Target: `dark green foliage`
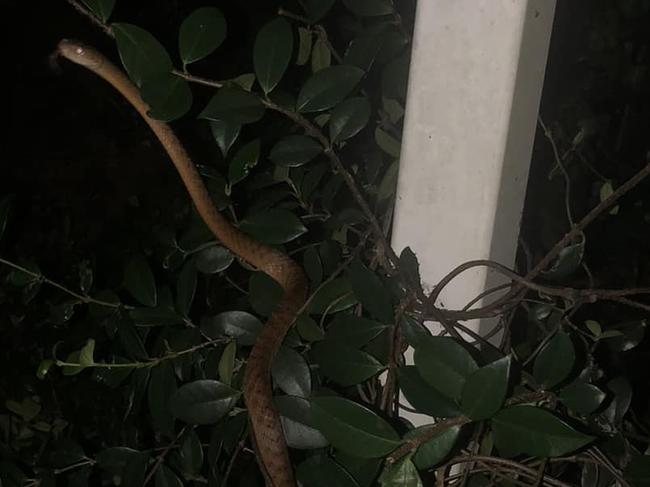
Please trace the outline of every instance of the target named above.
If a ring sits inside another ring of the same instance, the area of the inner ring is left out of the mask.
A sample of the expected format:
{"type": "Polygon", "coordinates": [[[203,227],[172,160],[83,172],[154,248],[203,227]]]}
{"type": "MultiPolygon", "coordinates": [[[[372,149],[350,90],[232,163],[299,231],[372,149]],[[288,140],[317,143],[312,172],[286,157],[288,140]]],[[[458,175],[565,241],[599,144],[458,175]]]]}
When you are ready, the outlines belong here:
{"type": "MultiPolygon", "coordinates": [[[[416,487],[433,484],[432,471],[471,450],[485,458],[467,478],[467,487],[531,481],[530,470],[546,464],[545,475],[572,485],[611,487],[619,476],[635,487],[649,485],[647,388],[635,374],[647,366],[646,316],[612,304],[605,309],[578,295],[531,292],[511,320],[501,351],[467,337],[433,336],[427,327],[418,255],[406,246],[395,260],[396,270],[386,264],[370,220],[390,221],[399,166],[414,4],[385,0],[306,0],[282,5],[294,13],[266,3],[191,7],[178,2],[157,1],[155,7],[119,0],[81,0],[89,15],[112,32],[120,62],[150,107],[149,116],[174,123],[220,212],[246,233],[292,256],[304,269],[310,284],[309,298],[274,359],[271,370],[274,397],[297,476],[305,487],[416,487]],[[346,182],[349,175],[373,212],[362,211],[346,182]],[[405,408],[412,408],[430,424],[415,428],[406,419],[405,408]],[[403,360],[407,344],[415,350],[414,366],[403,360]],[[515,479],[511,465],[524,462],[515,479]]],[[[57,200],[34,203],[13,186],[0,195],[0,318],[5,354],[0,421],[0,484],[13,487],[114,485],[155,487],[264,485],[252,455],[241,384],[250,350],[283,296],[281,285],[226,249],[203,224],[154,139],[121,99],[106,97],[82,74],[68,82],[77,88],[65,109],[84,117],[73,130],[81,156],[104,187],[118,188],[110,197],[94,186],[87,198],[65,199],[93,178],[83,172],[83,182],[71,190],[56,178],[57,200]],[[121,146],[145,148],[126,170],[104,174],[122,156],[121,146]],[[106,149],[100,140],[125,137],[106,149]]],[[[610,287],[647,285],[647,197],[632,194],[603,217],[605,228],[597,239],[587,230],[566,246],[537,281],[582,288],[594,276],[605,288],[610,272],[618,277],[610,287]],[[618,257],[595,249],[597,241],[632,228],[644,252],[632,268],[614,272],[618,257]]],[[[582,106],[557,117],[577,135],[554,128],[567,158],[581,158],[568,170],[574,180],[582,163],[589,204],[614,192],[628,171],[610,163],[624,155],[607,150],[610,122],[582,106]],[[589,169],[590,160],[603,153],[603,160],[589,169]]],[[[648,23],[650,11],[642,1],[626,1],[611,7],[589,37],[595,48],[608,53],[594,78],[629,86],[628,125],[648,126],[635,110],[648,84],[641,60],[645,51],[626,38],[625,52],[616,52],[614,39],[623,35],[607,15],[648,23]]],[[[47,163],[21,169],[33,190],[47,163]]],[[[48,131],[71,122],[48,113],[48,131]]],[[[29,111],[30,124],[44,112],[29,111]]]]}

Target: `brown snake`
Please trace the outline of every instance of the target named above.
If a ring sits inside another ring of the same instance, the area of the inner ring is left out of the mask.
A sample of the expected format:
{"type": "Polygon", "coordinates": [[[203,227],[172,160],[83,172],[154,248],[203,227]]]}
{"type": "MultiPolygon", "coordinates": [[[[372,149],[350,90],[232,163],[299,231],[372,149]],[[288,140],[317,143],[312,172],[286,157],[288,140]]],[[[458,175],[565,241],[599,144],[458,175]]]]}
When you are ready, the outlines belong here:
{"type": "Polygon", "coordinates": [[[306,298],[307,282],[301,267],[285,254],[257,241],[240,231],[218,212],[195,166],[178,139],[167,124],[147,116],[149,108],[141,98],[138,90],[122,71],[95,49],[74,41],[62,40],[57,49],[59,55],[94,72],[117,89],[140,114],[157,137],[175,166],[200,216],[221,243],[251,265],[269,275],[281,285],[284,290],[283,296],[277,307],[257,338],[249,357],[245,372],[243,390],[258,456],[268,487],[295,487],[296,485],[280,420],[273,404],[270,372],[272,361],[286,334],[306,298]]]}

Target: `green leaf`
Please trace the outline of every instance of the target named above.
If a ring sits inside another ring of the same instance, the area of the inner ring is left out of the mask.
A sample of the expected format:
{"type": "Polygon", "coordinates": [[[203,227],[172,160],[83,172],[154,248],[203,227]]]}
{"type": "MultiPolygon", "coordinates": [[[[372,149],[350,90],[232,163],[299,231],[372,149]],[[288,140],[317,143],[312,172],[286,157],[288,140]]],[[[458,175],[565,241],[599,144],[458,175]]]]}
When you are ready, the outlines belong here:
{"type": "MultiPolygon", "coordinates": [[[[85,260],[80,263],[78,271],[79,281],[79,286],[83,293],[90,293],[93,283],[94,276],[93,275],[93,270],[90,265],[89,261],[85,260]]],[[[0,231],[0,237],[2,232],[0,231]]]]}
{"type": "Polygon", "coordinates": [[[113,447],[100,451],[95,458],[99,467],[111,473],[120,484],[129,486],[142,485],[144,481],[144,477],[150,454],[125,447],[113,447]]]}
{"type": "Polygon", "coordinates": [[[162,306],[150,308],[134,308],[129,311],[129,315],[135,324],[139,326],[149,327],[156,326],[166,326],[178,324],[182,324],[184,321],[183,317],[172,309],[162,306]]]}
{"type": "Polygon", "coordinates": [[[94,364],[94,359],[95,339],[88,339],[86,344],[82,348],[79,353],[79,364],[84,367],[86,367],[94,364]]]}
{"type": "MultiPolygon", "coordinates": [[[[447,457],[455,445],[462,427],[463,426],[457,425],[444,430],[421,445],[417,450],[413,458],[413,460],[417,468],[422,470],[431,468],[440,463],[447,457]]],[[[408,432],[405,436],[405,439],[410,439],[418,436],[427,426],[422,426],[408,432]]]]}
{"type": "Polygon", "coordinates": [[[306,313],[313,314],[334,313],[347,309],[358,302],[352,291],[352,286],[350,282],[347,278],[336,278],[320,286],[314,293],[306,308],[306,313]]]}
{"type": "Polygon", "coordinates": [[[392,124],[397,124],[403,117],[405,113],[404,108],[401,103],[393,99],[382,97],[382,104],[384,112],[388,115],[389,119],[392,124]]]}
{"type": "Polygon", "coordinates": [[[355,479],[361,487],[370,487],[374,484],[384,459],[377,458],[369,459],[356,456],[350,455],[341,451],[335,451],[335,458],[336,462],[343,466],[355,479]]]}
{"type": "Polygon", "coordinates": [[[343,386],[351,386],[362,382],[374,376],[386,367],[371,355],[367,353],[348,346],[342,343],[332,342],[326,340],[315,344],[313,351],[313,356],[315,361],[320,367],[322,374],[339,384],[343,386]]]}
{"type": "Polygon", "coordinates": [[[39,363],[36,374],[37,378],[41,379],[42,380],[46,377],[49,372],[51,368],[55,363],[53,360],[49,359],[44,359],[39,363]]]}
{"type": "Polygon", "coordinates": [[[401,273],[412,289],[421,289],[421,279],[419,269],[419,263],[417,257],[410,247],[405,247],[400,254],[399,259],[401,273]]]}
{"type": "Polygon", "coordinates": [[[234,257],[232,253],[227,249],[219,245],[215,245],[201,250],[196,257],[195,264],[198,271],[205,274],[212,274],[224,271],[232,264],[234,257]]]}
{"type": "Polygon", "coordinates": [[[421,413],[434,417],[450,417],[459,415],[460,413],[458,408],[454,402],[428,384],[420,375],[415,366],[407,366],[398,368],[398,381],[401,391],[411,405],[421,413]]]}
{"type": "Polygon", "coordinates": [[[375,458],[384,456],[400,445],[399,437],[390,425],[372,411],[358,404],[346,399],[338,397],[316,397],[311,400],[314,423],[334,447],[355,456],[366,458],[375,458]]]}
{"type": "Polygon", "coordinates": [[[21,417],[24,421],[29,422],[35,419],[41,411],[42,408],[40,404],[33,400],[32,398],[26,397],[20,402],[10,400],[6,400],[4,405],[11,412],[21,417]]]}
{"type": "Polygon", "coordinates": [[[253,59],[254,69],[259,83],[266,95],[273,90],[281,79],[285,72],[290,62],[293,50],[293,34],[291,26],[287,20],[281,17],[279,17],[267,23],[259,32],[256,37],[253,52],[253,59]]]}
{"type": "Polygon", "coordinates": [[[324,339],[324,335],[323,331],[317,323],[312,318],[307,315],[300,315],[296,320],[296,329],[303,340],[308,342],[312,342],[319,341],[324,339]]]}
{"type": "Polygon", "coordinates": [[[282,345],[278,351],[274,359],[271,370],[272,376],[280,389],[289,395],[306,398],[310,396],[311,392],[311,375],[309,367],[302,355],[293,349],[282,345]]]}
{"type": "MultiPolygon", "coordinates": [[[[402,54],[388,63],[382,70],[382,77],[381,81],[383,97],[393,98],[400,100],[405,100],[408,81],[408,77],[410,64],[410,49],[403,49],[402,54]]],[[[378,55],[382,54],[381,50],[378,55]]]]}
{"type": "Polygon", "coordinates": [[[359,485],[349,472],[344,468],[326,455],[320,454],[309,457],[305,460],[297,467],[296,474],[299,481],[306,487],[359,487],[359,485]]]}
{"type": "Polygon", "coordinates": [[[274,398],[274,402],[281,419],[283,429],[288,446],[292,448],[303,449],[313,449],[322,448],[328,445],[328,442],[322,434],[314,427],[311,409],[311,403],[307,400],[301,397],[286,395],[274,398]]]}
{"type": "Polygon", "coordinates": [[[575,350],[571,339],[569,335],[563,332],[558,332],[542,349],[535,360],[533,368],[533,374],[537,382],[546,388],[551,388],[557,385],[567,378],[572,371],[575,361],[575,350]]]}
{"type": "Polygon", "coordinates": [[[312,160],[324,150],[321,144],[314,139],[310,137],[298,135],[293,135],[284,137],[274,145],[270,153],[269,158],[275,163],[282,166],[295,167],[300,166],[312,160]]]}
{"type": "Polygon", "coordinates": [[[580,414],[590,414],[599,408],[606,396],[604,392],[595,386],[578,379],[561,390],[558,395],[558,399],[574,412],[580,414]]]}
{"type": "Polygon", "coordinates": [[[15,269],[7,276],[7,282],[13,286],[20,287],[25,287],[38,281],[42,277],[40,269],[36,263],[30,261],[26,262],[20,262],[21,266],[32,273],[32,274],[15,269]]]}
{"type": "MultiPolygon", "coordinates": [[[[105,384],[108,388],[117,388],[136,368],[122,367],[117,367],[115,368],[95,368],[93,371],[93,380],[99,383],[105,384]]],[[[110,362],[110,363],[121,364],[133,363],[129,360],[119,356],[114,356],[110,362]]]]}
{"type": "Polygon", "coordinates": [[[607,345],[612,351],[619,352],[624,352],[632,349],[639,345],[643,340],[645,335],[645,330],[647,326],[647,320],[637,320],[628,322],[620,323],[613,327],[608,327],[604,333],[614,332],[618,332],[618,335],[614,336],[603,337],[607,345]]]}
{"type": "Polygon", "coordinates": [[[321,20],[333,6],[336,0],[303,0],[302,5],[308,18],[313,22],[317,22],[321,20]]]}
{"type": "Polygon", "coordinates": [[[246,346],[253,345],[257,336],[262,328],[262,323],[254,316],[249,313],[242,311],[228,311],[204,320],[201,325],[201,331],[211,339],[217,339],[223,336],[228,336],[237,340],[239,344],[246,346]]]}
{"type": "Polygon", "coordinates": [[[467,378],[478,368],[474,360],[466,349],[455,340],[448,337],[432,337],[422,341],[415,349],[414,356],[415,364],[420,374],[425,381],[447,397],[453,399],[459,399],[467,378]]]}
{"type": "Polygon", "coordinates": [[[176,285],[176,310],[184,316],[187,316],[191,308],[197,285],[197,272],[194,264],[190,259],[184,265],[179,275],[176,285]]]}
{"type": "Polygon", "coordinates": [[[62,303],[55,306],[50,306],[50,318],[52,323],[60,325],[70,320],[74,314],[75,307],[79,304],[78,301],[67,301],[62,303]]]}
{"type": "Polygon", "coordinates": [[[401,328],[407,343],[412,347],[415,348],[422,342],[427,340],[431,336],[431,332],[417,319],[407,314],[402,316],[401,323],[401,328]]]}
{"type": "Polygon", "coordinates": [[[371,108],[367,98],[363,97],[356,97],[344,101],[335,107],[332,113],[329,123],[329,134],[332,142],[340,142],[348,139],[359,133],[367,124],[370,116],[371,108]]]}
{"type": "Polygon", "coordinates": [[[609,403],[603,414],[611,423],[620,424],[628,411],[631,404],[634,391],[630,382],[625,376],[617,376],[607,382],[606,387],[608,390],[614,397],[609,403]]]}
{"type": "Polygon", "coordinates": [[[355,294],[366,310],[375,318],[385,324],[393,323],[394,316],[390,292],[386,289],[378,276],[359,261],[357,260],[348,268],[348,275],[355,294]]]}
{"type": "Polygon", "coordinates": [[[194,475],[198,474],[202,467],[204,460],[203,448],[201,442],[201,440],[195,429],[188,429],[181,439],[181,445],[179,451],[179,455],[184,471],[194,475]]]}
{"type": "Polygon", "coordinates": [[[236,141],[241,129],[241,125],[222,121],[219,120],[209,122],[212,134],[224,157],[226,157],[234,142],[236,141]]]}
{"type": "Polygon", "coordinates": [[[164,47],[157,41],[155,37],[145,30],[135,25],[124,23],[113,23],[112,26],[121,60],[129,76],[137,86],[141,87],[145,80],[172,71],[173,67],[172,61],[164,47]]]}
{"type": "Polygon", "coordinates": [[[460,405],[462,413],[474,421],[486,419],[494,415],[501,407],[505,399],[509,378],[511,362],[511,358],[509,355],[477,370],[468,377],[463,388],[460,405]]]}
{"type": "Polygon", "coordinates": [[[198,380],[181,386],[171,398],[170,403],[170,410],[175,417],[189,424],[211,424],[215,423],[232,409],[240,396],[239,392],[220,382],[213,380],[198,380]]]}
{"type": "Polygon", "coordinates": [[[392,14],[394,10],[391,0],[343,0],[344,5],[355,14],[359,16],[379,16],[392,14]]]}
{"type": "Polygon", "coordinates": [[[309,247],[305,252],[303,256],[303,267],[310,281],[313,290],[321,284],[323,277],[323,270],[320,256],[317,250],[313,247],[309,247]]]}
{"type": "Polygon", "coordinates": [[[1,239],[7,224],[9,217],[12,202],[13,198],[12,196],[7,196],[0,201],[0,239],[1,239]]]}
{"type": "Polygon", "coordinates": [[[124,271],[124,287],[133,297],[143,305],[152,307],[157,305],[157,290],[154,275],[147,261],[142,256],[138,255],[130,259],[126,265],[124,271]]]}
{"type": "Polygon", "coordinates": [[[166,122],[175,120],[186,114],[190,109],[192,105],[192,92],[187,81],[171,73],[167,73],[163,72],[146,78],[142,81],[141,88],[141,98],[148,104],[150,109],[148,115],[156,119],[166,122]]]}
{"type": "Polygon", "coordinates": [[[165,361],[152,368],[148,392],[148,402],[152,425],[154,429],[172,437],[174,433],[174,418],[169,408],[170,399],[176,394],[177,386],[173,368],[169,361],[165,361]]]}
{"type": "Polygon", "coordinates": [[[364,75],[363,70],[353,66],[339,65],[326,68],[312,75],[303,86],[298,96],[297,105],[298,111],[305,113],[322,111],[332,107],[342,101],[346,96],[350,94],[364,75]]]}
{"type": "Polygon", "coordinates": [[[260,153],[260,139],[256,139],[241,147],[235,154],[229,165],[229,170],[228,177],[231,186],[241,181],[247,177],[250,170],[257,164],[260,153]]]}
{"type": "Polygon", "coordinates": [[[145,360],[149,358],[141,336],[132,321],[125,317],[118,317],[116,324],[117,336],[122,347],[130,358],[133,358],[137,360],[145,360]]]}
{"type": "Polygon", "coordinates": [[[218,372],[220,381],[229,387],[231,384],[234,370],[237,347],[236,341],[232,341],[227,344],[224,350],[219,361],[218,368],[218,372]]]}
{"type": "Polygon", "coordinates": [[[115,0],[82,0],[83,2],[92,12],[94,14],[102,20],[102,22],[106,23],[110,16],[113,10],[115,4],[115,0]]]}
{"type": "Polygon", "coordinates": [[[390,165],[386,171],[378,188],[377,197],[378,201],[391,200],[395,197],[395,191],[397,182],[397,178],[399,169],[399,161],[396,160],[390,165]]]}
{"type": "Polygon", "coordinates": [[[268,244],[281,244],[289,242],[297,238],[307,232],[307,228],[303,224],[301,220],[288,210],[279,209],[269,209],[255,214],[247,218],[240,223],[240,229],[261,241],[268,244]]]}
{"type": "Polygon", "coordinates": [[[346,50],[344,56],[344,64],[355,66],[367,72],[371,69],[379,52],[382,48],[386,38],[387,31],[387,27],[385,23],[381,23],[365,29],[356,38],[351,41],[346,50]]]}
{"type": "Polygon", "coordinates": [[[391,465],[386,466],[379,479],[379,483],[381,487],[422,487],[422,482],[415,466],[411,459],[411,455],[407,455],[391,465]]]}
{"type": "Polygon", "coordinates": [[[296,65],[300,66],[305,65],[308,61],[310,57],[312,48],[312,34],[310,30],[306,28],[302,27],[298,27],[299,41],[299,48],[297,57],[296,61],[296,65]]]}
{"type": "Polygon", "coordinates": [[[319,35],[314,42],[311,55],[311,64],[312,72],[315,73],[331,66],[331,52],[327,43],[322,35],[319,35]]]}
{"type": "Polygon", "coordinates": [[[276,308],[284,293],[283,289],[274,279],[264,272],[259,271],[252,273],[249,282],[249,302],[252,308],[258,313],[265,316],[270,316],[276,308]]]}
{"type": "Polygon", "coordinates": [[[594,437],[583,434],[575,430],[546,410],[532,406],[521,405],[507,408],[499,412],[492,420],[492,424],[496,447],[500,450],[506,451],[515,455],[524,454],[539,457],[553,457],[565,455],[578,449],[593,441],[594,437]]]}
{"type": "Polygon", "coordinates": [[[156,470],[155,479],[155,487],[183,487],[183,482],[179,478],[170,468],[163,464],[156,470]]]}
{"type": "Polygon", "coordinates": [[[252,123],[261,119],[264,114],[265,109],[258,97],[239,88],[223,87],[212,98],[208,104],[198,116],[197,118],[228,123],[232,125],[239,125],[252,123]]]}
{"type": "MultiPolygon", "coordinates": [[[[600,200],[602,202],[608,198],[614,193],[614,189],[611,180],[607,180],[602,185],[599,192],[600,200]]],[[[611,215],[617,215],[620,209],[620,205],[615,205],[607,212],[611,215]]]]}
{"type": "Polygon", "coordinates": [[[328,327],[326,335],[328,341],[333,342],[339,342],[350,347],[362,347],[376,337],[389,326],[376,321],[354,315],[340,314],[334,320],[328,327]]]}
{"type": "Polygon", "coordinates": [[[632,483],[636,487],[650,487],[650,456],[646,455],[641,455],[635,454],[623,472],[625,480],[632,483]]]}
{"type": "Polygon", "coordinates": [[[203,7],[195,10],[188,16],[185,19],[181,25],[179,32],[179,50],[181,59],[184,65],[194,62],[207,56],[220,46],[226,36],[227,28],[225,18],[219,9],[212,7],[203,7]]]}
{"type": "Polygon", "coordinates": [[[579,267],[584,255],[585,245],[585,239],[583,238],[580,242],[569,245],[561,250],[556,260],[550,269],[542,272],[541,274],[545,279],[552,280],[560,280],[570,275],[579,268],[579,267]]]}
{"type": "Polygon", "coordinates": [[[399,158],[401,151],[401,143],[396,139],[390,135],[385,131],[379,127],[375,128],[375,141],[381,150],[392,157],[399,158]]]}

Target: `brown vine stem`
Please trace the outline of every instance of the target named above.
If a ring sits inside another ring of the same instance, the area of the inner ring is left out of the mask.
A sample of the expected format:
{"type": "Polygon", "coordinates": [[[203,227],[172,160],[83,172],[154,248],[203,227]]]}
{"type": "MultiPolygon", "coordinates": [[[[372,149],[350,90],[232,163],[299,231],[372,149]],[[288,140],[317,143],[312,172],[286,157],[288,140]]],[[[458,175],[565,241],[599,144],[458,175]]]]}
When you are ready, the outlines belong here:
{"type": "MultiPolygon", "coordinates": [[[[394,463],[404,456],[415,450],[422,444],[452,427],[459,426],[472,422],[471,418],[461,415],[442,420],[423,430],[421,434],[406,441],[386,458],[386,461],[389,465],[394,463]]],[[[541,401],[553,397],[552,393],[545,391],[533,391],[531,392],[522,394],[513,397],[505,401],[505,407],[518,404],[541,401]]]]}
{"type": "Polygon", "coordinates": [[[93,13],[76,0],[65,0],[69,4],[82,15],[84,16],[109,37],[114,38],[114,34],[110,26],[106,24],[99,18],[93,13]]]}
{"type": "Polygon", "coordinates": [[[335,172],[341,175],[356,202],[368,220],[374,236],[381,246],[381,254],[380,259],[383,267],[389,270],[398,268],[398,258],[389,244],[383,232],[380,224],[358,187],[352,175],[344,166],[341,160],[333,149],[328,138],[314,125],[307,119],[298,113],[287,109],[267,99],[261,99],[262,103],[268,108],[282,114],[304,129],[306,133],[317,140],[321,145],[335,172]]]}
{"type": "Polygon", "coordinates": [[[390,454],[386,459],[387,464],[393,464],[409,453],[415,450],[421,445],[432,438],[440,434],[450,428],[470,423],[472,420],[465,416],[458,416],[439,421],[430,427],[425,429],[419,436],[408,440],[390,454]]]}
{"type": "Polygon", "coordinates": [[[388,366],[386,380],[381,394],[380,403],[380,409],[391,415],[393,411],[397,411],[399,408],[390,409],[391,405],[395,404],[397,373],[399,362],[403,352],[402,347],[402,335],[399,324],[404,314],[414,301],[416,296],[409,294],[396,306],[394,323],[390,339],[388,358],[388,366]]]}
{"type": "MultiPolygon", "coordinates": [[[[526,287],[523,283],[531,283],[542,271],[546,269],[566,246],[599,216],[609,209],[623,196],[640,184],[650,173],[650,163],[647,163],[644,167],[622,184],[606,198],[588,212],[565,236],[561,238],[533,268],[527,273],[509,293],[484,307],[471,310],[453,310],[439,309],[440,315],[450,319],[465,320],[497,316],[503,311],[503,307],[516,302],[522,298],[522,290],[526,287]]],[[[440,281],[434,288],[426,302],[426,308],[431,309],[435,308],[435,301],[444,287],[457,275],[472,267],[479,266],[491,261],[477,260],[463,263],[458,266],[440,281]]],[[[600,299],[607,299],[620,300],[622,295],[610,294],[600,299]]]]}
{"type": "Polygon", "coordinates": [[[32,271],[11,261],[1,258],[0,259],[0,263],[26,274],[32,277],[36,280],[58,289],[86,304],[92,304],[114,308],[132,309],[131,306],[122,305],[121,303],[116,303],[99,300],[86,295],[80,294],[52,280],[47,278],[41,274],[32,271]]]}
{"type": "Polygon", "coordinates": [[[187,81],[215,88],[222,88],[225,84],[222,82],[190,74],[186,72],[180,70],[174,69],[171,73],[186,80],[187,81]]]}
{"type": "Polygon", "coordinates": [[[584,216],[563,238],[559,240],[549,252],[525,275],[525,279],[530,281],[539,275],[557,256],[567,244],[581,232],[599,216],[603,213],[608,210],[624,195],[641,183],[650,173],[650,163],[647,163],[644,167],[620,186],[605,199],[584,216]]]}
{"type": "MultiPolygon", "coordinates": [[[[497,457],[478,455],[469,455],[452,458],[448,463],[450,465],[461,463],[465,463],[477,461],[486,464],[494,464],[501,465],[516,472],[520,472],[533,479],[537,479],[539,473],[533,469],[515,461],[497,457]]],[[[557,487],[575,487],[571,485],[546,475],[543,475],[542,479],[546,485],[557,487]]]]}
{"type": "Polygon", "coordinates": [[[145,487],[151,480],[156,473],[157,470],[159,469],[170,450],[174,448],[176,444],[185,431],[185,427],[183,427],[176,436],[173,441],[170,442],[160,454],[157,458],[156,461],[148,473],[143,482],[142,486],[145,487]]]}

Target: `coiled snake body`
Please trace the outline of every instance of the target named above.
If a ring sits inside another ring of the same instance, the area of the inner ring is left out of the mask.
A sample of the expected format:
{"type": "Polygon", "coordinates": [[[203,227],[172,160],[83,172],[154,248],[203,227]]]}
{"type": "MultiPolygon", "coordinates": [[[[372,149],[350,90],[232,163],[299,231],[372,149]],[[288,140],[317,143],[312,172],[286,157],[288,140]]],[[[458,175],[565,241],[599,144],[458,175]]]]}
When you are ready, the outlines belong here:
{"type": "Polygon", "coordinates": [[[140,114],[155,134],[174,164],[200,216],[221,243],[251,265],[268,274],[282,286],[284,294],[276,309],[258,337],[249,356],[244,377],[244,399],[249,412],[249,417],[258,458],[265,476],[268,487],[292,487],[296,486],[279,417],[273,405],[270,372],[272,361],[299,309],[306,302],[307,282],[301,267],[285,254],[255,240],[239,230],[217,211],[197,169],[178,139],[167,124],[149,117],[147,104],[141,99],[139,91],[121,70],[100,53],[92,48],[74,41],[62,40],[57,49],[61,56],[94,72],[117,89],[140,114]]]}

